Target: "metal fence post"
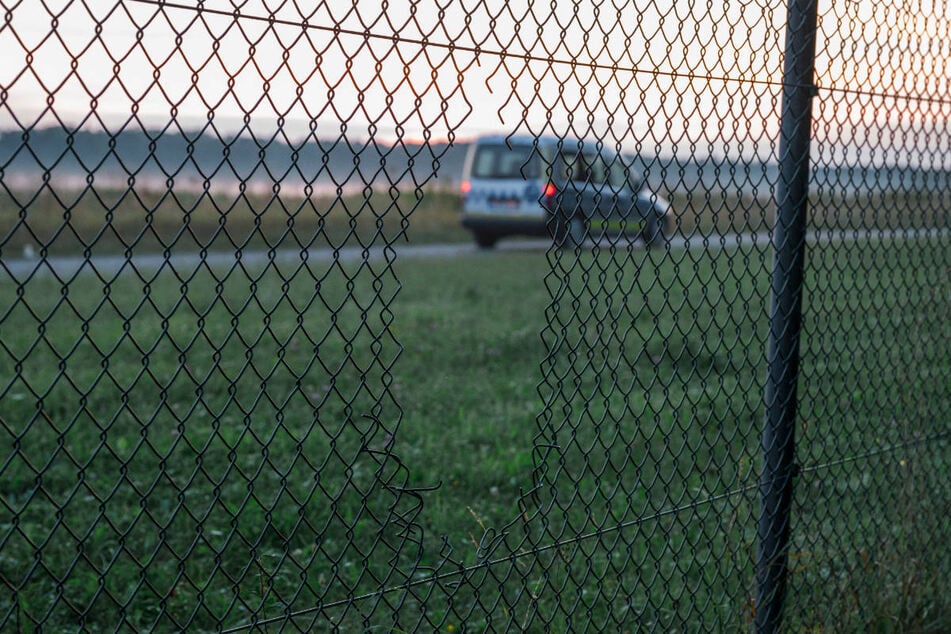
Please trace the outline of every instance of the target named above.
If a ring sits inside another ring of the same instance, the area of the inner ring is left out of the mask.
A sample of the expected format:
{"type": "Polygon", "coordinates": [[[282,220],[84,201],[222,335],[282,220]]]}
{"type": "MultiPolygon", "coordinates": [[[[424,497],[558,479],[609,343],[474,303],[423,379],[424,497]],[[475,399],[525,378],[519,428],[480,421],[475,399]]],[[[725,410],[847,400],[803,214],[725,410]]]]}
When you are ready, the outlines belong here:
{"type": "Polygon", "coordinates": [[[776,193],[777,211],[773,233],[774,263],[771,280],[771,306],[768,357],[768,373],[765,394],[766,412],[762,437],[763,460],[760,487],[761,504],[758,528],[756,626],[758,633],[778,632],[785,594],[793,478],[795,474],[794,442],[803,274],[808,197],[812,99],[814,92],[814,69],[817,20],[817,0],[789,0],[788,7],[783,82],[780,145],[780,175],[776,193]]]}

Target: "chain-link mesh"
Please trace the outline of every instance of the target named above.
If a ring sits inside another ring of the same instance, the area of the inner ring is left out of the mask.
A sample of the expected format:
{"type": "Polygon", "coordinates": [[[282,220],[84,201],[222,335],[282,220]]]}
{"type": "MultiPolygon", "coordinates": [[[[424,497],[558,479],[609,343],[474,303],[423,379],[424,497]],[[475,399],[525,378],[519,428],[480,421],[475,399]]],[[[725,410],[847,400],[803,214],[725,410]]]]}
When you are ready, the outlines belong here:
{"type": "Polygon", "coordinates": [[[939,3],[760,1],[742,3],[399,0],[388,2],[2,0],[0,95],[0,577],[0,630],[677,631],[771,629],[777,609],[790,631],[938,631],[950,628],[946,595],[951,404],[951,255],[947,8],[939,3]]]}

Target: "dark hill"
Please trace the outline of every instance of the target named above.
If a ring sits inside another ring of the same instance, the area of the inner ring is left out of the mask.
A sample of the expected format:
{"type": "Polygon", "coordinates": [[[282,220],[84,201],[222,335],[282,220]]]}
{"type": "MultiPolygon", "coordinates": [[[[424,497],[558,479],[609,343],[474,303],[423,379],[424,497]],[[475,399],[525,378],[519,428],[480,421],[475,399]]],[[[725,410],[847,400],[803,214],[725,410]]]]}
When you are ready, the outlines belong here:
{"type": "Polygon", "coordinates": [[[52,179],[84,179],[92,173],[98,181],[154,180],[199,183],[207,179],[213,188],[216,182],[280,182],[361,185],[365,183],[378,187],[387,182],[417,182],[424,184],[432,179],[434,168],[440,183],[455,184],[461,175],[466,145],[400,143],[393,146],[371,141],[308,139],[293,141],[278,135],[267,137],[245,135],[220,137],[214,131],[188,132],[127,129],[111,135],[105,132],[75,131],[52,127],[20,132],[0,132],[0,167],[5,179],[11,176],[35,176],[48,171],[52,179]]]}

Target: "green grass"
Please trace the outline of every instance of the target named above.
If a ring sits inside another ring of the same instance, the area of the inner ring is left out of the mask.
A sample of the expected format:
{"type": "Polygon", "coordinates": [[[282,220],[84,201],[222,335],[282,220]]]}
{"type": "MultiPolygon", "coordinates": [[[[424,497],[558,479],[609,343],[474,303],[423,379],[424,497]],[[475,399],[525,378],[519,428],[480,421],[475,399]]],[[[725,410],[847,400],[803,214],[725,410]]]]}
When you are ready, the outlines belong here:
{"type": "MultiPolygon", "coordinates": [[[[0,255],[18,258],[28,246],[35,254],[60,255],[163,252],[233,251],[237,249],[312,248],[381,244],[407,238],[415,243],[452,243],[472,240],[459,223],[461,197],[455,190],[399,187],[305,197],[279,192],[269,196],[250,192],[232,194],[175,190],[163,191],[93,188],[82,191],[46,185],[35,190],[0,192],[0,255]]],[[[824,190],[811,196],[811,218],[815,229],[836,229],[861,226],[883,229],[947,226],[951,195],[926,189],[901,191],[880,191],[843,197],[824,190]]],[[[666,192],[676,214],[676,231],[683,235],[766,231],[772,222],[774,203],[767,187],[756,196],[717,192],[666,192]]]]}
{"type": "MultiPolygon", "coordinates": [[[[65,285],[47,277],[0,285],[0,435],[6,450],[0,466],[0,620],[4,629],[95,630],[212,630],[317,607],[294,623],[323,632],[336,623],[345,631],[478,631],[508,623],[528,631],[747,629],[753,612],[756,502],[770,260],[760,249],[668,253],[634,248],[572,254],[479,254],[451,259],[291,266],[108,280],[87,276],[65,285]]],[[[949,250],[945,241],[871,242],[811,248],[807,280],[799,462],[808,470],[798,478],[788,619],[789,631],[941,631],[951,606],[940,587],[947,576],[949,439],[921,440],[947,431],[951,397],[949,250]]]]}
{"type": "Polygon", "coordinates": [[[946,238],[936,243],[845,243],[834,249],[816,249],[812,254],[805,302],[804,375],[801,385],[799,460],[804,465],[829,465],[799,478],[796,513],[802,518],[792,544],[795,556],[789,607],[809,631],[948,631],[950,610],[943,580],[948,577],[945,548],[951,528],[949,517],[951,444],[948,439],[951,399],[951,254],[946,238]]]}
{"type": "MultiPolygon", "coordinates": [[[[859,228],[882,229],[900,229],[946,227],[951,221],[951,194],[936,189],[879,190],[843,195],[838,187],[827,184],[810,195],[809,211],[811,228],[819,230],[838,230],[859,228]]],[[[667,193],[672,205],[677,212],[677,230],[687,236],[693,232],[708,233],[750,232],[767,231],[774,221],[775,202],[767,184],[757,195],[700,189],[695,192],[674,191],[667,193]]]]}
{"type": "Polygon", "coordinates": [[[234,194],[172,190],[166,191],[91,188],[83,191],[45,186],[33,191],[0,192],[0,248],[6,257],[17,256],[29,245],[37,254],[57,255],[91,253],[158,252],[171,248],[179,252],[218,251],[304,246],[313,248],[389,242],[410,237],[414,242],[456,242],[470,239],[459,223],[460,197],[457,192],[430,188],[417,190],[402,186],[384,190],[367,188],[366,192],[304,198],[278,193],[270,196],[249,192],[234,194]],[[413,214],[412,230],[407,219],[413,214]]]}

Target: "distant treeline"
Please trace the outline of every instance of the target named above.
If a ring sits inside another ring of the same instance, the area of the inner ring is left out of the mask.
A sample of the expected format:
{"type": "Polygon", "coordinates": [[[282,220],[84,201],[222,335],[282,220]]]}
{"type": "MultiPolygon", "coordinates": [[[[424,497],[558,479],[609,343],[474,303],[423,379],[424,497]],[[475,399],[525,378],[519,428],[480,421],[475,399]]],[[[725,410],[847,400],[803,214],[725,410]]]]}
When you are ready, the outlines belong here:
{"type": "Polygon", "coordinates": [[[428,185],[434,178],[459,182],[467,145],[404,143],[391,145],[380,142],[345,139],[289,139],[280,134],[269,136],[220,136],[210,129],[204,132],[154,131],[130,128],[113,134],[104,132],[70,131],[59,126],[19,132],[0,132],[0,164],[6,181],[10,177],[32,177],[49,170],[51,178],[61,180],[91,175],[106,181],[126,180],[131,176],[146,182],[169,179],[192,184],[204,181],[312,183],[382,187],[388,182],[404,186],[409,180],[428,185]]]}
{"type": "MultiPolygon", "coordinates": [[[[323,139],[314,136],[291,138],[280,132],[269,135],[220,135],[211,127],[203,131],[151,130],[130,127],[114,133],[48,127],[29,130],[0,132],[0,168],[4,183],[11,189],[32,189],[40,184],[45,172],[52,183],[83,188],[91,181],[109,187],[181,188],[195,191],[206,187],[216,190],[246,188],[262,193],[279,184],[282,192],[302,193],[308,185],[324,196],[337,189],[352,194],[368,187],[381,191],[391,184],[403,189],[418,186],[456,187],[461,179],[468,142],[398,143],[349,138],[323,139]]],[[[678,158],[642,154],[634,159],[649,184],[657,191],[702,194],[706,192],[739,193],[757,198],[771,198],[780,174],[775,161],[715,156],[678,158]]],[[[832,165],[813,160],[813,190],[835,189],[840,195],[881,191],[943,191],[951,185],[948,171],[935,168],[832,165]]]]}

